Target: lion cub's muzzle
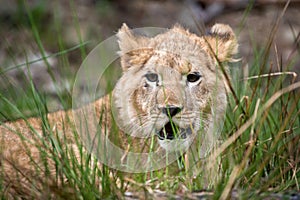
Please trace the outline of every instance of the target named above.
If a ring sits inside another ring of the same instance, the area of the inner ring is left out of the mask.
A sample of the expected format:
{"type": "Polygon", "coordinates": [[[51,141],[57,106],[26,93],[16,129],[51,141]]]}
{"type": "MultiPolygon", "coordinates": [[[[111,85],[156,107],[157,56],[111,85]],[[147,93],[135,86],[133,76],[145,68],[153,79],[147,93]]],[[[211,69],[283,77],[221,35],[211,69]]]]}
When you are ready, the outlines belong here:
{"type": "Polygon", "coordinates": [[[186,139],[188,136],[192,134],[192,130],[189,126],[189,128],[181,128],[176,125],[176,124],[170,121],[161,129],[161,130],[157,132],[158,137],[160,140],[164,140],[166,139],[170,140],[177,139],[186,139]]]}
{"type": "Polygon", "coordinates": [[[157,135],[160,140],[164,140],[166,139],[170,140],[177,139],[185,139],[190,135],[192,134],[192,131],[190,127],[188,128],[181,128],[172,121],[172,117],[173,117],[181,111],[183,109],[180,107],[172,106],[168,106],[160,109],[162,113],[168,116],[169,117],[169,121],[165,124],[163,128],[157,132],[157,135]]]}

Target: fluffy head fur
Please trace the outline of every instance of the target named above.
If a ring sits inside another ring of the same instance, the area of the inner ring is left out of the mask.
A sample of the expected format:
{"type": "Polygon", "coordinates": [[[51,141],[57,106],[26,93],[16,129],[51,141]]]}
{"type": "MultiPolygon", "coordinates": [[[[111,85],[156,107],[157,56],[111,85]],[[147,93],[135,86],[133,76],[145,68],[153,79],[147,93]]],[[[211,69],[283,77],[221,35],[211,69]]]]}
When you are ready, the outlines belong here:
{"type": "Polygon", "coordinates": [[[136,35],[124,24],[118,33],[122,68],[123,68],[123,75],[115,87],[113,95],[113,101],[117,114],[117,121],[123,130],[132,135],[142,137],[147,137],[153,134],[158,135],[159,141],[162,147],[170,151],[184,149],[201,133],[205,134],[202,138],[203,142],[211,142],[211,136],[215,134],[215,128],[216,124],[223,116],[227,104],[226,95],[226,89],[223,75],[218,66],[220,63],[224,64],[233,60],[232,57],[237,51],[237,43],[236,38],[232,30],[229,26],[221,24],[217,24],[212,27],[208,35],[200,36],[193,34],[179,26],[176,26],[166,32],[151,38],[136,35]],[[182,144],[179,147],[174,144],[182,144]]]}

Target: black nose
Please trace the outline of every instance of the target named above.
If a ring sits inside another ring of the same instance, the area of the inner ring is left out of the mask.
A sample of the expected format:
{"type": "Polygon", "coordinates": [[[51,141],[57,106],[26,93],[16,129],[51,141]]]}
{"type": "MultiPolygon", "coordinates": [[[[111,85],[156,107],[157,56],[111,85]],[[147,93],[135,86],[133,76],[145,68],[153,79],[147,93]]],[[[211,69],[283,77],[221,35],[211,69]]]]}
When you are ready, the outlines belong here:
{"type": "Polygon", "coordinates": [[[161,112],[168,116],[172,117],[179,113],[182,109],[182,108],[174,106],[166,106],[168,107],[163,107],[161,110],[163,111],[161,112]]]}

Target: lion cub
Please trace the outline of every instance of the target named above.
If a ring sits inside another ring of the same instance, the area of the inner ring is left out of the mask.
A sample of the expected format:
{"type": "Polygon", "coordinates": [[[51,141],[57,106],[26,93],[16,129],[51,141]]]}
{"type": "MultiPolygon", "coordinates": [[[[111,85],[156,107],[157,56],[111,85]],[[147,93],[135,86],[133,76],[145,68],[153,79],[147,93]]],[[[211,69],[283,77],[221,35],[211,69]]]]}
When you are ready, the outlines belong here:
{"type": "Polygon", "coordinates": [[[237,53],[237,40],[232,30],[228,25],[220,24],[215,24],[206,35],[198,36],[178,26],[151,38],[135,34],[124,24],[117,34],[119,42],[121,62],[123,73],[116,85],[111,95],[106,96],[82,108],[72,111],[61,111],[47,114],[47,126],[43,125],[43,121],[39,118],[31,118],[2,124],[0,128],[1,135],[0,140],[1,175],[9,192],[14,193],[27,193],[31,188],[31,179],[40,180],[46,175],[52,179],[63,165],[59,166],[52,157],[61,155],[53,153],[53,146],[57,145],[50,142],[49,138],[59,143],[62,147],[75,144],[76,119],[78,123],[78,116],[85,116],[79,122],[85,121],[85,127],[77,130],[87,148],[97,155],[101,161],[110,166],[124,166],[120,170],[131,172],[125,165],[129,165],[134,172],[143,172],[159,169],[165,167],[166,159],[175,160],[187,150],[192,149],[195,162],[207,155],[216,143],[227,102],[225,73],[227,69],[227,63],[233,61],[233,55],[237,53]],[[149,163],[149,157],[138,159],[137,153],[149,153],[156,162],[149,163]],[[124,155],[117,155],[113,147],[107,149],[103,147],[114,144],[119,146],[124,155]],[[101,126],[91,136],[86,137],[87,132],[83,130],[95,126],[101,126]],[[102,160],[101,156],[108,153],[114,156],[110,161],[102,160]],[[93,141],[93,147],[89,146],[92,139],[96,134],[100,135],[98,143],[93,141]],[[112,130],[112,123],[116,123],[119,129],[115,132],[106,130],[112,130]],[[91,115],[83,110],[95,109],[95,115],[91,115]],[[115,136],[119,138],[120,143],[108,141],[115,136]],[[138,162],[140,165],[131,165],[132,161],[138,162]],[[167,153],[174,156],[166,156],[167,153]]]}

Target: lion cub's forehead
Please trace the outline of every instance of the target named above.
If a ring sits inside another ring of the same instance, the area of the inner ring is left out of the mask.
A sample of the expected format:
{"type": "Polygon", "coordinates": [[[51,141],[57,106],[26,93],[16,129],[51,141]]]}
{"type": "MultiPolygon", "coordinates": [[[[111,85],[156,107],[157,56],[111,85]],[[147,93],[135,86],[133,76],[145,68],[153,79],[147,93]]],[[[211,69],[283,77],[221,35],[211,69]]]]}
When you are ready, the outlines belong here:
{"type": "Polygon", "coordinates": [[[147,62],[153,70],[158,70],[162,67],[166,67],[171,68],[177,71],[181,74],[187,74],[194,70],[198,70],[204,66],[207,66],[207,62],[211,59],[196,39],[179,31],[180,29],[174,29],[176,30],[171,30],[164,34],[159,35],[155,38],[153,46],[153,51],[151,57],[147,62]]]}
{"type": "Polygon", "coordinates": [[[192,65],[189,60],[188,58],[185,58],[180,55],[165,51],[157,50],[159,51],[155,51],[155,52],[149,60],[147,65],[149,66],[146,68],[149,68],[158,72],[162,72],[163,68],[167,68],[172,69],[180,73],[181,74],[185,74],[189,73],[192,69],[192,65]]]}
{"type": "Polygon", "coordinates": [[[152,71],[163,74],[164,73],[173,71],[177,74],[185,75],[190,73],[193,72],[197,72],[202,73],[206,71],[208,69],[206,69],[210,62],[209,61],[206,56],[202,54],[198,54],[196,55],[191,53],[183,52],[182,54],[170,52],[163,50],[155,50],[153,54],[145,65],[144,68],[148,71],[152,71]]]}

